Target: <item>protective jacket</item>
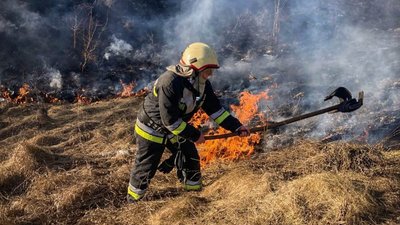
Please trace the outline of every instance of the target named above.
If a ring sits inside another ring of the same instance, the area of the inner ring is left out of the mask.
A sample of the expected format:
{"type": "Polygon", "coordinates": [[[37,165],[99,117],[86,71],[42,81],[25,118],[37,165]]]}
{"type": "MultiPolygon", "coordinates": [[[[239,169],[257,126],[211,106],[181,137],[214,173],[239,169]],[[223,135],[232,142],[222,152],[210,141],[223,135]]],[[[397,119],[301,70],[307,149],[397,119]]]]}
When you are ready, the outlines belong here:
{"type": "Polygon", "coordinates": [[[242,124],[227,111],[223,108],[214,92],[210,82],[207,80],[203,80],[198,76],[193,76],[187,77],[178,65],[168,67],[166,71],[156,80],[153,86],[152,92],[147,95],[144,101],[143,107],[139,111],[135,127],[136,133],[147,140],[165,145],[167,139],[172,141],[178,136],[187,139],[193,142],[197,141],[200,136],[200,131],[188,123],[192,116],[201,108],[218,124],[224,128],[233,132],[237,130],[242,124]]]}

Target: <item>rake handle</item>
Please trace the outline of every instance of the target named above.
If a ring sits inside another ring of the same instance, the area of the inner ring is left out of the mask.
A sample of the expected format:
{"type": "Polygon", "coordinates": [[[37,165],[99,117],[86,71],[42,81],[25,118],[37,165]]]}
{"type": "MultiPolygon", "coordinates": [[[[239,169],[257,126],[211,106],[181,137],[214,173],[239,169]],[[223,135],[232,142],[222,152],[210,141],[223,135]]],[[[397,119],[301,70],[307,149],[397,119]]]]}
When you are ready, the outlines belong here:
{"type": "MultiPolygon", "coordinates": [[[[262,126],[254,127],[249,129],[250,133],[254,133],[269,130],[267,129],[272,129],[285,125],[301,120],[319,115],[336,110],[339,108],[340,104],[338,104],[333,106],[322,109],[291,118],[278,122],[276,122],[268,124],[262,126]]],[[[212,135],[204,136],[205,140],[211,140],[227,138],[232,137],[238,135],[235,133],[227,133],[225,134],[212,135]]]]}

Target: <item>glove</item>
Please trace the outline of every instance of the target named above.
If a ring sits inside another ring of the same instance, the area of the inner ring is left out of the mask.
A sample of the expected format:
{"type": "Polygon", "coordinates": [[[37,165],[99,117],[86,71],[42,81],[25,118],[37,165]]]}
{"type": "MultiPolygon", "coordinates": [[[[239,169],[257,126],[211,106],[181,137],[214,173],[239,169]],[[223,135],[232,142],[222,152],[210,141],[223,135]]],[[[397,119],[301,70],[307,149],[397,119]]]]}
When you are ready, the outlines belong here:
{"type": "Polygon", "coordinates": [[[243,137],[248,136],[250,135],[250,131],[249,130],[246,126],[242,125],[242,126],[238,128],[235,132],[238,136],[243,137]]]}
{"type": "Polygon", "coordinates": [[[163,173],[166,174],[171,172],[174,167],[174,163],[175,155],[172,155],[172,156],[165,160],[158,166],[158,170],[163,173]]]}

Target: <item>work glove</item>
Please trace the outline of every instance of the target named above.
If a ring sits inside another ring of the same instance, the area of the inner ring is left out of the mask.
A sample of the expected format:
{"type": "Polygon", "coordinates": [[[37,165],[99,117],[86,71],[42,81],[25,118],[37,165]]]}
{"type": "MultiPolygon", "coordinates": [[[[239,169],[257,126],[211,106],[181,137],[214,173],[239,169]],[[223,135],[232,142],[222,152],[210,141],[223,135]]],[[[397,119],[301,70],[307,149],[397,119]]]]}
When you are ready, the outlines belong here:
{"type": "Polygon", "coordinates": [[[201,144],[205,142],[205,138],[203,133],[201,133],[197,141],[195,141],[195,144],[201,144]]]}
{"type": "Polygon", "coordinates": [[[250,131],[249,130],[246,126],[242,125],[242,126],[238,128],[235,132],[238,136],[243,137],[248,136],[250,135],[250,131]]]}
{"type": "Polygon", "coordinates": [[[171,172],[174,167],[174,165],[175,155],[171,155],[168,159],[164,160],[158,167],[158,170],[163,173],[166,174],[171,172]]]}

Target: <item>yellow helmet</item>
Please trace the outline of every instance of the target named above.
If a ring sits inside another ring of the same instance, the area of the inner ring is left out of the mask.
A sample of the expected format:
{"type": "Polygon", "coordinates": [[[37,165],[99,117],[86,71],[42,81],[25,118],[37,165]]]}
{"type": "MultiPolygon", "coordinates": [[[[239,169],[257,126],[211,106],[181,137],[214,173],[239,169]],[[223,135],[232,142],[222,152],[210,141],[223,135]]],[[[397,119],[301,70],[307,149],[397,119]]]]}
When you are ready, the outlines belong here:
{"type": "Polygon", "coordinates": [[[185,50],[183,51],[182,56],[180,62],[182,65],[190,67],[198,72],[207,68],[219,68],[219,65],[216,53],[215,52],[210,46],[204,43],[199,42],[195,42],[187,46],[185,50]]]}

